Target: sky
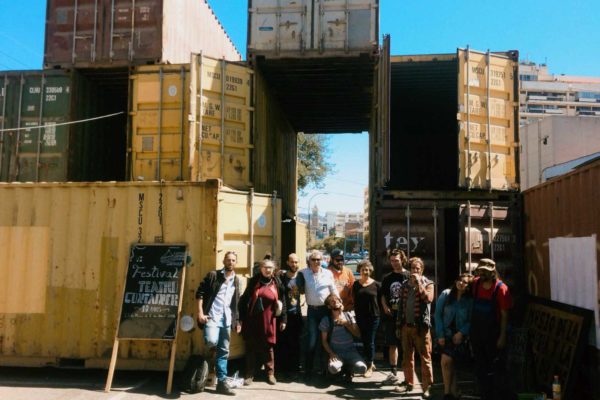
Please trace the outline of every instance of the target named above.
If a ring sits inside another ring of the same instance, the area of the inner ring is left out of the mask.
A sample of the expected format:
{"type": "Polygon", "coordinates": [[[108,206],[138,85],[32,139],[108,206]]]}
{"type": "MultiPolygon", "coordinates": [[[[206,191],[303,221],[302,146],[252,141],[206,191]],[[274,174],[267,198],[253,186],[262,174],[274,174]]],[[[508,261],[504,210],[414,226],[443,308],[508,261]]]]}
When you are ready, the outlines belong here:
{"type": "MultiPolygon", "coordinates": [[[[454,53],[457,48],[469,45],[472,49],[499,51],[516,49],[520,51],[520,59],[547,64],[551,73],[591,76],[600,76],[600,0],[507,0],[501,1],[477,0],[380,0],[380,34],[391,34],[392,55],[444,53],[454,53]]],[[[335,163],[334,172],[326,179],[324,189],[308,189],[299,199],[299,212],[305,212],[312,197],[310,206],[317,205],[322,215],[327,211],[363,211],[363,191],[368,183],[368,134],[356,135],[330,135],[331,162],[335,163]]],[[[0,0],[0,70],[15,69],[38,69],[42,67],[46,0],[0,0]]],[[[245,56],[247,13],[248,0],[208,0],[211,6],[241,53],[245,56]]]]}

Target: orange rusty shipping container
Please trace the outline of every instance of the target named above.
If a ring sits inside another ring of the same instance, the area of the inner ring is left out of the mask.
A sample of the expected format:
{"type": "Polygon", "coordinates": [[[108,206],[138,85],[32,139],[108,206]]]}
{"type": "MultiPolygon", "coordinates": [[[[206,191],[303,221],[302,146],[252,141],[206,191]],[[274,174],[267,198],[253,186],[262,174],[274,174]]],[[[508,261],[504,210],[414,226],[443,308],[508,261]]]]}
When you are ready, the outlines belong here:
{"type": "Polygon", "coordinates": [[[251,186],[250,167],[252,105],[252,71],[245,66],[198,55],[192,55],[190,64],[135,67],[131,75],[131,123],[132,131],[131,180],[181,180],[202,181],[219,178],[228,186],[238,189],[246,189],[251,186]]]}
{"type": "MultiPolygon", "coordinates": [[[[221,266],[224,252],[233,249],[238,255],[238,273],[248,274],[255,260],[270,250],[276,259],[280,259],[281,217],[281,201],[269,195],[225,190],[215,180],[203,183],[179,182],[165,184],[141,182],[103,183],[0,184],[0,274],[4,277],[0,282],[0,366],[77,366],[89,368],[106,368],[110,360],[127,265],[130,245],[137,242],[150,243],[162,240],[166,243],[187,243],[190,260],[184,288],[183,314],[195,315],[195,290],[206,273],[221,266]]],[[[170,345],[164,342],[123,341],[119,351],[118,367],[124,369],[167,369],[170,345]]],[[[190,333],[178,334],[177,365],[180,369],[191,354],[199,354],[203,345],[202,333],[197,329],[190,333]]],[[[232,357],[240,357],[244,351],[242,338],[233,333],[231,347],[232,357]]]]}
{"type": "MultiPolygon", "coordinates": [[[[530,294],[551,299],[550,286],[550,262],[549,239],[557,237],[582,237],[596,235],[597,245],[596,259],[600,261],[600,160],[596,160],[567,174],[548,181],[523,192],[524,200],[525,242],[525,260],[527,285],[530,294]]],[[[598,264],[598,275],[600,278],[600,264],[598,264]]]]}
{"type": "Polygon", "coordinates": [[[160,63],[188,63],[190,53],[203,51],[207,55],[234,61],[241,61],[241,56],[208,4],[206,0],[64,0],[47,0],[44,65],[48,68],[63,67],[95,68],[160,63]]]}

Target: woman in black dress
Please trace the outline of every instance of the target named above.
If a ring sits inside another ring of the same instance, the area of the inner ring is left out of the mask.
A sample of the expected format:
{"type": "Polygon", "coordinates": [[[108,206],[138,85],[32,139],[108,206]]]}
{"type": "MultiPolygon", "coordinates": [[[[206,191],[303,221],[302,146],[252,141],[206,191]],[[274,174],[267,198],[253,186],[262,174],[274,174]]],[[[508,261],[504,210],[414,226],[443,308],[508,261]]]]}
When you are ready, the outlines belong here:
{"type": "Polygon", "coordinates": [[[367,260],[363,260],[358,265],[357,269],[360,274],[360,279],[354,282],[352,293],[354,298],[354,306],[357,323],[359,327],[364,348],[364,357],[368,368],[364,375],[366,378],[370,377],[375,369],[374,362],[373,364],[375,349],[375,337],[380,321],[380,305],[379,300],[381,296],[381,284],[371,277],[374,270],[372,264],[367,260]]]}

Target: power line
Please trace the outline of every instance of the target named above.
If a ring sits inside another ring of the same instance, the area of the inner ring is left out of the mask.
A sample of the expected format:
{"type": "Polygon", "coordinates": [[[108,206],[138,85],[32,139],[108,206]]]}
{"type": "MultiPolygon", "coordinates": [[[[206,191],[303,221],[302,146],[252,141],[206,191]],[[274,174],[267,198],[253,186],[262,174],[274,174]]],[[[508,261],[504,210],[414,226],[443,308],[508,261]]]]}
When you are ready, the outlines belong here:
{"type": "MultiPolygon", "coordinates": [[[[55,127],[83,123],[103,119],[112,117],[125,113],[122,111],[120,112],[114,113],[96,117],[80,120],[72,121],[61,123],[53,124],[49,126],[55,127]]],[[[0,132],[16,131],[23,130],[40,129],[46,127],[50,125],[43,125],[41,126],[34,126],[36,127],[28,126],[30,127],[12,128],[0,129],[0,132]]]]}
{"type": "Polygon", "coordinates": [[[27,68],[30,68],[28,67],[30,66],[25,63],[10,55],[5,52],[0,50],[0,53],[11,59],[21,65],[27,68]]]}

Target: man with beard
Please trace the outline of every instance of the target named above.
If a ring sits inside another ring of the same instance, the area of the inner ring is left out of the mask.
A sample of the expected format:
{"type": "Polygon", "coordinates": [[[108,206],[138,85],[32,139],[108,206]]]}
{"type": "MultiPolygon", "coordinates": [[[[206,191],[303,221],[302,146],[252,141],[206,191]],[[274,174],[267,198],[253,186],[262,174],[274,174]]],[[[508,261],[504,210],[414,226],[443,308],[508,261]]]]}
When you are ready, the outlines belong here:
{"type": "Polygon", "coordinates": [[[196,291],[197,307],[197,321],[200,328],[204,329],[205,351],[205,357],[211,366],[216,365],[217,393],[228,395],[236,395],[226,381],[227,375],[227,364],[229,353],[230,331],[233,326],[239,335],[241,329],[238,313],[238,305],[240,294],[240,285],[234,270],[237,262],[237,256],[235,252],[229,250],[225,255],[223,261],[224,268],[217,271],[210,271],[203,280],[196,291]]]}
{"type": "Polygon", "coordinates": [[[278,334],[276,349],[276,359],[279,370],[289,374],[294,381],[298,378],[299,366],[300,344],[300,336],[302,329],[302,317],[300,299],[300,293],[298,289],[296,281],[299,267],[299,258],[295,253],[291,253],[288,257],[287,262],[287,270],[282,272],[279,277],[285,290],[285,298],[287,314],[287,325],[286,329],[278,334]]]}
{"type": "Polygon", "coordinates": [[[320,321],[319,328],[321,335],[322,345],[329,357],[328,368],[328,372],[333,375],[343,372],[347,383],[352,383],[352,373],[362,375],[367,371],[367,366],[355,347],[354,341],[354,337],[360,337],[360,331],[356,322],[351,313],[345,312],[341,298],[334,294],[327,296],[325,303],[330,312],[320,321]]]}
{"type": "Polygon", "coordinates": [[[328,270],[332,272],[339,295],[343,303],[345,311],[351,311],[354,309],[353,300],[352,289],[355,279],[352,271],[348,268],[344,266],[344,252],[338,248],[334,248],[331,253],[331,258],[328,270]]]}
{"type": "Polygon", "coordinates": [[[400,297],[402,284],[408,279],[410,274],[404,267],[407,262],[407,258],[405,254],[402,250],[392,249],[389,255],[389,260],[392,267],[392,271],[383,277],[381,288],[381,301],[383,312],[383,321],[385,337],[385,341],[388,349],[390,372],[384,383],[393,384],[398,383],[397,374],[398,369],[397,366],[399,355],[401,359],[401,341],[396,335],[396,319],[398,312],[398,304],[400,297]]]}
{"type": "Polygon", "coordinates": [[[514,394],[509,392],[504,351],[506,343],[506,336],[508,321],[508,311],[512,305],[512,301],[507,285],[498,278],[495,261],[485,258],[480,260],[475,271],[476,277],[473,283],[473,307],[471,317],[471,341],[479,389],[483,400],[503,400],[515,398],[514,394]]]}

